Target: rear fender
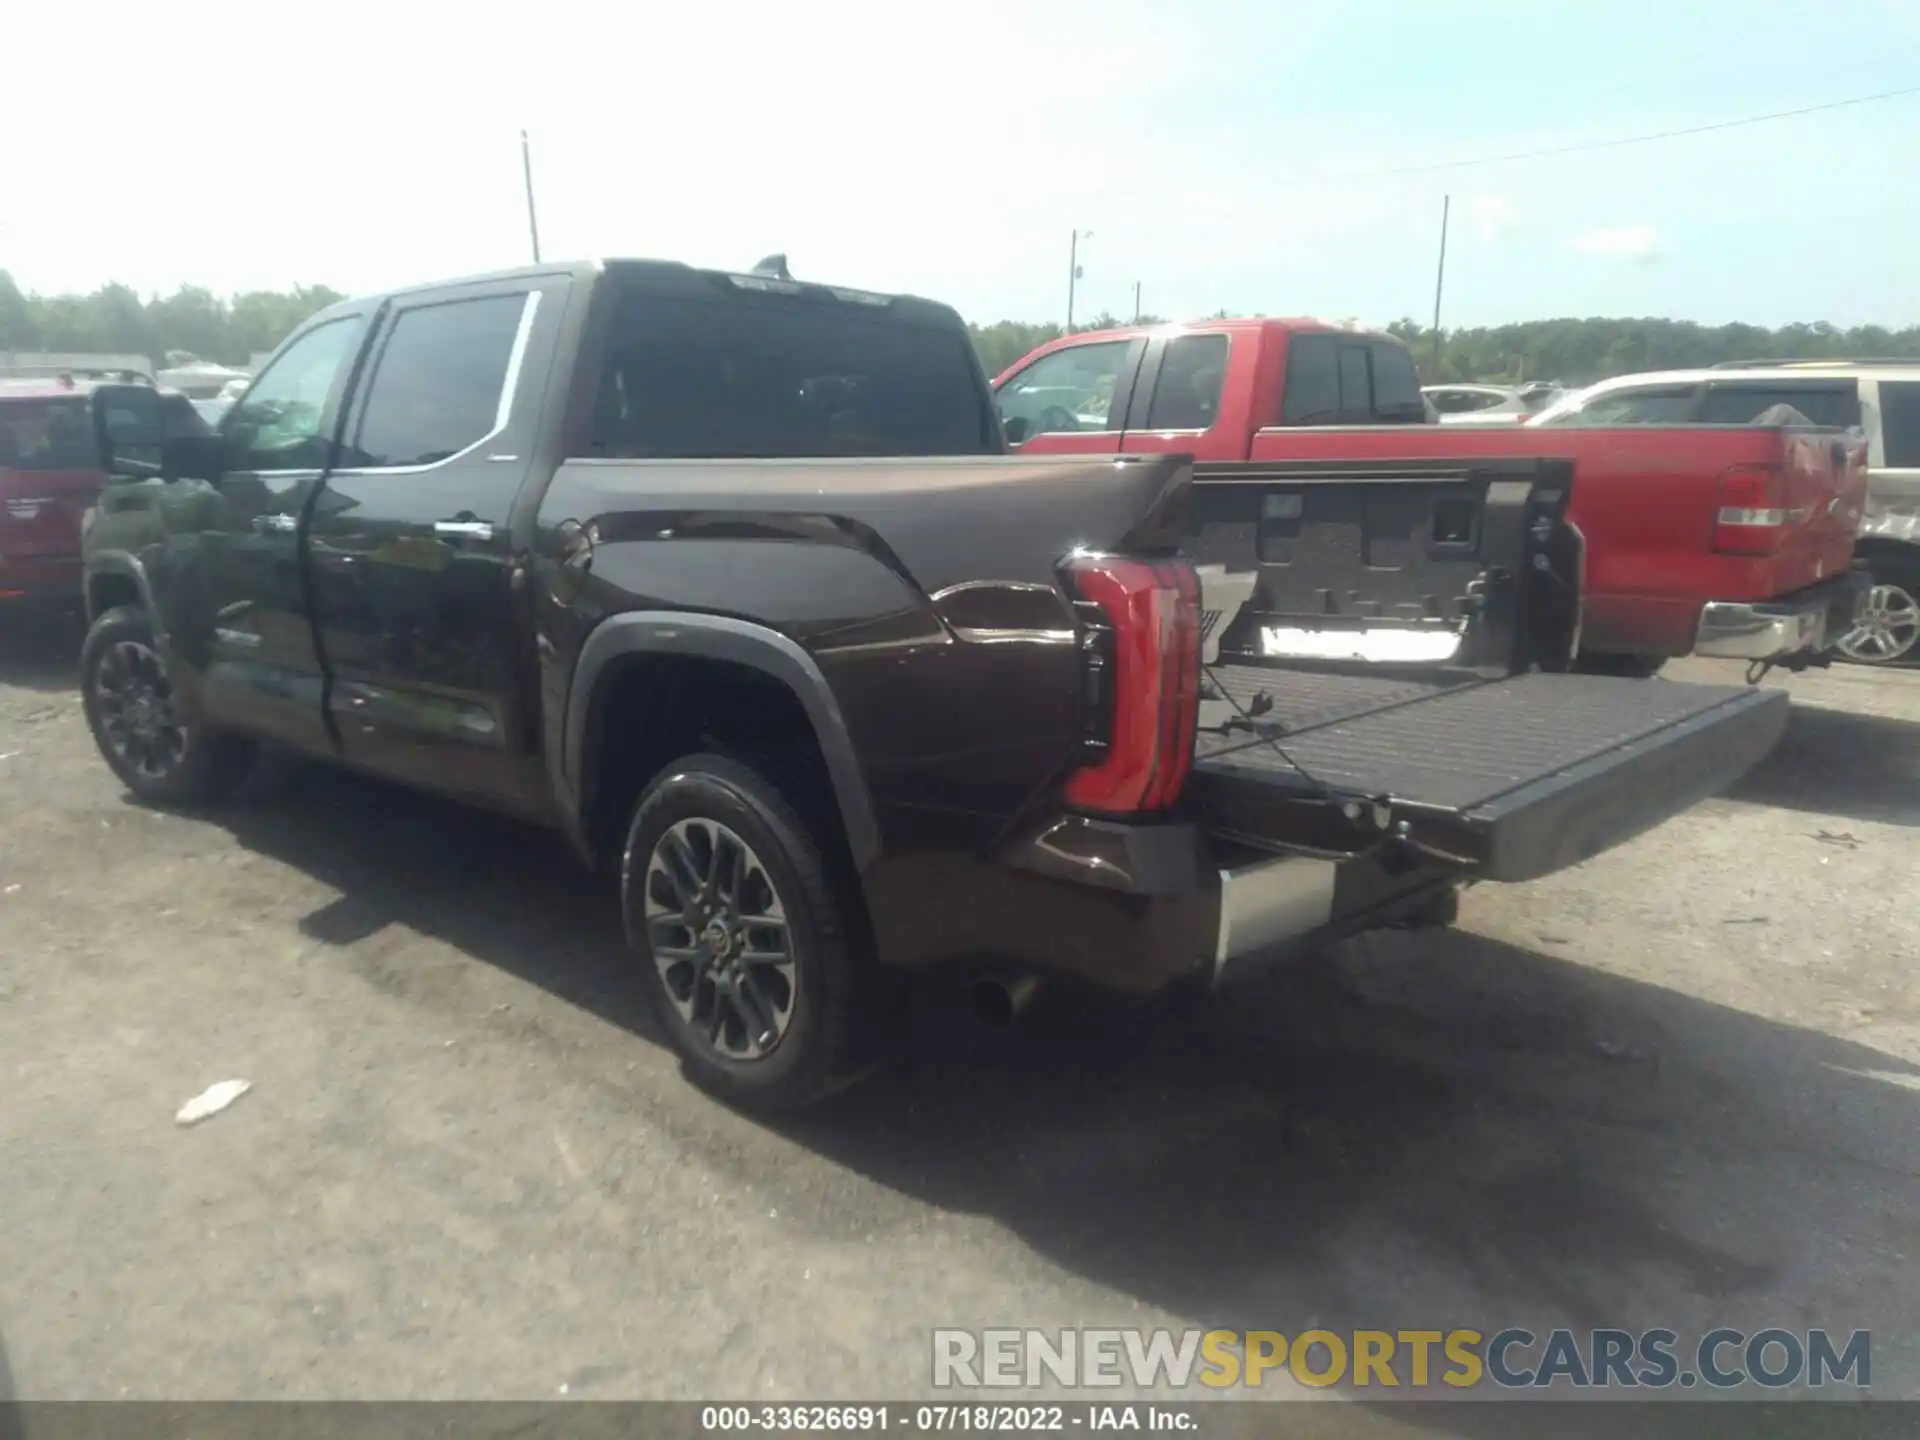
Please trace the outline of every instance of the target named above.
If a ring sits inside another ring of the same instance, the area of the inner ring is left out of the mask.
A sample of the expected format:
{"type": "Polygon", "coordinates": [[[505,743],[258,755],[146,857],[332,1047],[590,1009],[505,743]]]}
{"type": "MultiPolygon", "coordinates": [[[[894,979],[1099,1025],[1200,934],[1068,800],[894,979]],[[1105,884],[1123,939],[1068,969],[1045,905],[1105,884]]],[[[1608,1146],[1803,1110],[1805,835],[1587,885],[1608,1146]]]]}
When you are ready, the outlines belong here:
{"type": "Polygon", "coordinates": [[[826,768],[843,828],[856,866],[864,871],[880,853],[880,834],[871,798],[841,709],[819,665],[798,643],[768,627],[724,616],[668,611],[639,611],[614,615],[597,626],[587,638],[569,684],[559,774],[553,776],[575,843],[584,844],[585,820],[582,789],[587,731],[596,689],[614,663],[630,655],[683,655],[747,665],[781,684],[797,698],[809,719],[826,768]]]}

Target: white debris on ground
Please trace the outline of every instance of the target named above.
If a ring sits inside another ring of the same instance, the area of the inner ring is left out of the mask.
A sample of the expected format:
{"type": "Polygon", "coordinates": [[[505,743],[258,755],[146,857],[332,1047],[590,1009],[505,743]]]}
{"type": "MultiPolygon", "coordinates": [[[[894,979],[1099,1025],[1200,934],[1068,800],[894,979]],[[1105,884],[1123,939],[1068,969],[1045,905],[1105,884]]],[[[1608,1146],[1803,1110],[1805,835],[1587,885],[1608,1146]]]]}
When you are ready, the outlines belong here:
{"type": "Polygon", "coordinates": [[[227,1108],[251,1088],[248,1080],[234,1079],[216,1083],[183,1104],[176,1114],[176,1121],[182,1126],[190,1126],[219,1113],[227,1108]]]}

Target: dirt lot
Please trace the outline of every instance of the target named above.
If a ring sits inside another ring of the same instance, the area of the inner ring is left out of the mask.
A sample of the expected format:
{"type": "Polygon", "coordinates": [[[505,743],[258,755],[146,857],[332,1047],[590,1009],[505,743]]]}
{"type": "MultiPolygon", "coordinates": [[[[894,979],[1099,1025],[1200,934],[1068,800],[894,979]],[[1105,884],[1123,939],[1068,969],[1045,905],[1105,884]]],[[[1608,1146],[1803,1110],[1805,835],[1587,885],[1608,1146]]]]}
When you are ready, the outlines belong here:
{"type": "Polygon", "coordinates": [[[1587,867],[1523,888],[1471,893],[1457,933],[1394,937],[1252,985],[1198,1032],[1054,988],[1019,1027],[988,1032],[930,1000],[917,1024],[914,1061],[801,1122],[770,1128],[722,1111],[685,1086],[640,1017],[610,902],[553,837],[318,770],[210,820],[136,809],[93,755],[69,672],[75,635],[43,632],[6,641],[0,680],[0,1356],[22,1397],[845,1397],[924,1394],[932,1325],[1505,1326],[1872,1327],[1876,1392],[1920,1395],[1920,979],[1920,675],[1843,671],[1797,680],[1789,740],[1734,793],[1587,867]],[[172,1122],[183,1099],[228,1076],[254,1084],[232,1110],[191,1131],[172,1122]]]}

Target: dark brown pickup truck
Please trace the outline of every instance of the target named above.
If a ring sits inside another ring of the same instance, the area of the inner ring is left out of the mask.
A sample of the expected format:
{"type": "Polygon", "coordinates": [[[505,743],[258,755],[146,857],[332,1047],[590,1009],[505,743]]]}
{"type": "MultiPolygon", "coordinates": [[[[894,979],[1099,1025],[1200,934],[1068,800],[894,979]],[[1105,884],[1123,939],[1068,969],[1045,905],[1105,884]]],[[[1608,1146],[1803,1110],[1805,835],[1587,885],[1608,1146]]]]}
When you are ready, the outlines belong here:
{"type": "Polygon", "coordinates": [[[210,439],[174,438],[127,422],[152,392],[126,391],[116,433],[97,436],[112,475],[84,537],[90,629],[82,661],[85,708],[105,758],[135,795],[159,803],[211,802],[233,788],[262,741],[553,824],[617,875],[642,985],[695,1079],[741,1104],[795,1104],[815,1097],[886,1039],[899,977],[942,961],[989,963],[1006,977],[1068,974],[1134,993],[1223,976],[1354,929],[1444,921],[1462,883],[1525,879],[1587,858],[1720,789],[1772,746],[1786,718],[1783,694],[1566,675],[1580,565],[1566,467],[1547,460],[1281,466],[1197,492],[1185,457],[1009,457],[984,375],[955,314],[923,301],[656,262],[537,268],[340,304],[290,336],[210,439]],[[1336,631],[1358,624],[1400,635],[1408,654],[1355,661],[1336,631]]]}

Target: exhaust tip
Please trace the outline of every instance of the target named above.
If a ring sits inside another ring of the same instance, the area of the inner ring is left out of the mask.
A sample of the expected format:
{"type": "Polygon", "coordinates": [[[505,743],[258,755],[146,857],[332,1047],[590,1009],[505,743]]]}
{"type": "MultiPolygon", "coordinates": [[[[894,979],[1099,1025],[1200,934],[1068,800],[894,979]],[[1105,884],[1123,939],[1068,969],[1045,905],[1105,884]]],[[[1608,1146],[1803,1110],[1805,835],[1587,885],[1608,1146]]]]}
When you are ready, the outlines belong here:
{"type": "Polygon", "coordinates": [[[1039,987],[1039,978],[1032,975],[983,975],[975,980],[973,987],[973,1000],[977,1016],[992,1025],[1007,1025],[1027,1008],[1039,987]]]}

